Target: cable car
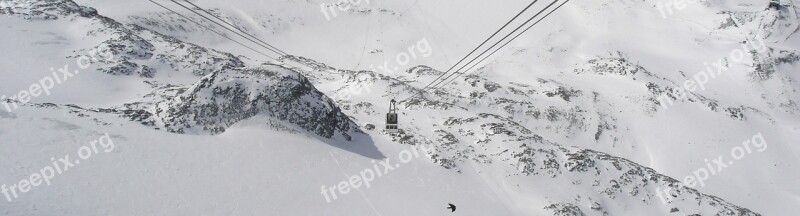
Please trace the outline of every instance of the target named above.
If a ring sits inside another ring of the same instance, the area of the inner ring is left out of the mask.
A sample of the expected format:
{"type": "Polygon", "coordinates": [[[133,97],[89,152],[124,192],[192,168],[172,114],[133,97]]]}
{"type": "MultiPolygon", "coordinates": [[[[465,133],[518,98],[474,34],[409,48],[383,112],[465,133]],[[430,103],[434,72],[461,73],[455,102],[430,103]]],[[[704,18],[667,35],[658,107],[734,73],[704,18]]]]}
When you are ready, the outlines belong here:
{"type": "Polygon", "coordinates": [[[394,132],[398,130],[398,116],[396,112],[396,101],[392,98],[390,106],[389,113],[387,113],[386,122],[386,130],[390,132],[394,132]]]}

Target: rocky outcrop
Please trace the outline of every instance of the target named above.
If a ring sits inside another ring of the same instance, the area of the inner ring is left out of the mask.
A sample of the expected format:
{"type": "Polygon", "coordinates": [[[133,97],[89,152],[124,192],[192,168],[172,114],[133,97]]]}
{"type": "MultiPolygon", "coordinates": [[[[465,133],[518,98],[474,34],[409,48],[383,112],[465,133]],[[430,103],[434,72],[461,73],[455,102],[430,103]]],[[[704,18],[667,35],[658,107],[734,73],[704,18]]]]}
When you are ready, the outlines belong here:
{"type": "Polygon", "coordinates": [[[349,141],[354,133],[360,133],[358,126],[347,116],[340,111],[339,107],[318,90],[304,77],[283,67],[273,65],[254,68],[226,69],[213,72],[202,79],[175,97],[157,104],[154,111],[157,122],[161,122],[168,131],[178,133],[202,133],[217,134],[239,121],[258,115],[267,115],[273,118],[292,124],[326,138],[341,137],[349,141]]]}

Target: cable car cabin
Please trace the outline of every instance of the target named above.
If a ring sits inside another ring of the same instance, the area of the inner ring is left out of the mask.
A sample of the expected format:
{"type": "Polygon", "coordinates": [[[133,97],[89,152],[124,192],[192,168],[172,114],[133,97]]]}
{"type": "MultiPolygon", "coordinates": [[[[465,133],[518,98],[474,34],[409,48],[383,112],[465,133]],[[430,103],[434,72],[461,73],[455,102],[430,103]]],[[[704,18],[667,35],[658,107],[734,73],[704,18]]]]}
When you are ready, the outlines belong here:
{"type": "Polygon", "coordinates": [[[396,101],[393,99],[391,101],[389,113],[387,113],[386,122],[386,130],[393,132],[398,130],[398,116],[396,112],[396,104],[395,106],[396,101]]]}

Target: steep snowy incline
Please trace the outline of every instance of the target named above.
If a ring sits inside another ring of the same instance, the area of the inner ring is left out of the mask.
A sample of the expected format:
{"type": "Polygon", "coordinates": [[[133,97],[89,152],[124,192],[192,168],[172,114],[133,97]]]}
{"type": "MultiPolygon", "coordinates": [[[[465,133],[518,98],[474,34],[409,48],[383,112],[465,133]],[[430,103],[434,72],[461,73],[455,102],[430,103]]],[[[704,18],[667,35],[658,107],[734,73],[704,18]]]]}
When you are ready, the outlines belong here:
{"type": "Polygon", "coordinates": [[[90,66],[49,96],[36,98],[10,113],[0,109],[0,162],[12,165],[0,175],[0,183],[15,183],[52,162],[48,158],[73,152],[83,144],[108,132],[119,147],[54,179],[54,185],[36,188],[12,203],[0,202],[2,214],[211,214],[357,214],[442,215],[446,203],[457,203],[460,213],[471,215],[694,215],[784,215],[798,205],[800,173],[789,172],[800,163],[797,67],[799,52],[795,1],[736,1],[695,3],[662,16],[663,1],[572,1],[555,15],[476,70],[423,97],[400,103],[401,132],[393,135],[382,130],[389,99],[403,99],[438,76],[483,37],[527,1],[393,1],[358,4],[328,21],[318,8],[325,1],[195,1],[236,24],[298,55],[285,57],[309,66],[300,68],[269,62],[147,2],[77,0],[100,10],[80,6],[68,0],[48,1],[5,0],[0,26],[14,33],[14,43],[0,45],[0,50],[25,50],[4,60],[0,91],[15,93],[51,74],[40,62],[72,65],[84,55],[99,51],[111,58],[90,58],[90,66]],[[379,165],[390,170],[370,187],[350,190],[331,201],[326,189],[379,165]],[[686,186],[686,179],[715,164],[716,169],[702,183],[686,186]],[[407,152],[416,152],[408,162],[382,166],[385,159],[395,163],[407,152]],[[747,147],[747,154],[738,159],[730,153],[747,147]],[[395,57],[405,54],[416,57],[400,63],[395,57]],[[695,91],[686,86],[687,80],[695,83],[695,91]],[[126,199],[109,199],[125,193],[126,199]]]}
{"type": "MultiPolygon", "coordinates": [[[[457,136],[474,137],[468,128],[446,126],[449,118],[466,118],[480,113],[495,114],[513,120],[509,123],[520,125],[548,140],[565,145],[598,150],[629,159],[683,181],[708,166],[715,170],[697,190],[718,196],[767,215],[793,211],[800,188],[796,181],[800,175],[786,172],[799,164],[800,149],[796,144],[800,127],[797,102],[797,59],[798,47],[796,34],[777,36],[754,32],[778,31],[795,22],[791,3],[781,3],[780,8],[764,1],[757,4],[696,4],[665,19],[661,17],[654,2],[621,7],[611,4],[580,2],[562,11],[562,18],[539,26],[543,33],[530,35],[488,65],[421,100],[401,104],[401,126],[417,140],[428,140],[439,145],[462,146],[474,143],[457,136]],[[732,153],[747,147],[759,133],[769,145],[742,155],[740,161],[732,153]],[[706,78],[703,90],[697,84],[704,74],[706,78]],[[694,81],[694,87],[684,88],[686,81],[694,81]],[[746,19],[729,13],[748,14],[746,19]],[[729,164],[714,165],[715,160],[729,164]],[[626,25],[612,25],[608,23],[630,23],[626,25]]],[[[325,92],[337,99],[344,109],[362,124],[374,124],[380,129],[389,98],[402,99],[441,73],[424,66],[403,71],[345,71],[322,67],[306,74],[325,92]]],[[[455,159],[471,153],[441,154],[434,161],[446,167],[459,167],[455,159]]],[[[399,142],[412,143],[409,139],[399,138],[399,142]]],[[[493,143],[479,138],[475,142],[493,143]]]]}
{"type": "Polygon", "coordinates": [[[377,158],[389,158],[392,163],[398,162],[401,152],[413,150],[409,147],[388,144],[390,139],[363,140],[359,137],[353,142],[378,144],[380,151],[348,143],[330,145],[318,139],[287,131],[277,131],[262,122],[270,120],[262,116],[243,121],[218,136],[182,135],[161,131],[119,118],[115,115],[65,107],[42,107],[26,106],[12,114],[0,112],[0,163],[4,165],[0,179],[3,184],[14,184],[47,166],[52,166],[51,157],[57,157],[57,161],[67,155],[72,159],[80,159],[77,152],[82,146],[90,146],[90,142],[107,133],[113,142],[114,148],[105,148],[98,145],[99,152],[52,179],[50,185],[37,186],[10,202],[0,195],[0,215],[226,215],[252,215],[271,214],[294,215],[438,215],[447,213],[446,202],[458,203],[461,211],[479,215],[501,214],[514,215],[502,201],[504,194],[494,194],[473,175],[448,172],[424,159],[416,158],[371,181],[370,187],[362,186],[359,190],[353,189],[328,203],[321,192],[321,186],[331,187],[374,166],[377,158]]]}
{"type": "Polygon", "coordinates": [[[65,77],[58,72],[60,80],[47,97],[36,97],[31,100],[37,102],[70,103],[89,106],[112,106],[136,99],[152,91],[152,86],[142,81],[154,81],[182,85],[193,83],[210,71],[234,67],[243,67],[243,62],[233,55],[182,42],[170,37],[132,25],[125,25],[98,14],[94,9],[77,5],[70,1],[30,1],[17,0],[2,2],[15,6],[8,10],[2,10],[4,17],[0,22],[10,32],[21,32],[25,34],[10,34],[9,40],[15,42],[1,44],[3,50],[14,50],[15,55],[0,60],[2,64],[8,68],[7,73],[25,71],[25,73],[3,74],[11,81],[0,87],[3,92],[12,92],[27,88],[32,84],[61,70],[76,71],[65,77]],[[94,75],[93,72],[100,72],[115,76],[94,75]],[[105,94],[91,94],[96,91],[105,94]]]}

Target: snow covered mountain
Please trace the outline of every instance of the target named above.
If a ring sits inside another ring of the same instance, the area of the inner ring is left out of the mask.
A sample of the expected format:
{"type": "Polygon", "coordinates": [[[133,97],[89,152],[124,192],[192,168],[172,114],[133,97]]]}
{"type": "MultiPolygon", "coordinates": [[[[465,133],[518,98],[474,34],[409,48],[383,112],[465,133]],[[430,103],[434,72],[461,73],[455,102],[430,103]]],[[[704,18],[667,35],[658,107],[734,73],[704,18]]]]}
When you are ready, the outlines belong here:
{"type": "Polygon", "coordinates": [[[459,206],[456,215],[793,215],[800,200],[800,173],[792,172],[800,162],[800,116],[798,75],[800,19],[793,1],[572,1],[480,67],[421,97],[400,102],[400,131],[394,134],[383,129],[389,100],[408,98],[437,77],[529,2],[516,0],[482,1],[192,1],[234,25],[291,53],[273,61],[214,33],[221,32],[234,39],[237,35],[168,1],[155,1],[182,14],[175,14],[149,2],[70,0],[0,0],[0,24],[4,38],[0,93],[0,153],[2,194],[0,215],[176,215],[246,215],[263,214],[314,215],[446,215],[448,202],[459,206]]]}

